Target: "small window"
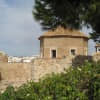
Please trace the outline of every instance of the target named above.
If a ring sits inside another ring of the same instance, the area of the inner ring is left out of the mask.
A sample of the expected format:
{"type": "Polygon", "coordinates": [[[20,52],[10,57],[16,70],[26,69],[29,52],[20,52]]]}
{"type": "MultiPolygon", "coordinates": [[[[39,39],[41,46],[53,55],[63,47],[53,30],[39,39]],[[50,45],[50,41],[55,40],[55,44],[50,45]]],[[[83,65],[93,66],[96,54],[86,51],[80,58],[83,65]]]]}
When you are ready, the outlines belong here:
{"type": "Polygon", "coordinates": [[[56,58],[56,50],[51,50],[51,56],[52,58],[56,58]]]}
{"type": "Polygon", "coordinates": [[[71,55],[75,56],[76,54],[76,50],[75,49],[71,49],[71,55]]]}

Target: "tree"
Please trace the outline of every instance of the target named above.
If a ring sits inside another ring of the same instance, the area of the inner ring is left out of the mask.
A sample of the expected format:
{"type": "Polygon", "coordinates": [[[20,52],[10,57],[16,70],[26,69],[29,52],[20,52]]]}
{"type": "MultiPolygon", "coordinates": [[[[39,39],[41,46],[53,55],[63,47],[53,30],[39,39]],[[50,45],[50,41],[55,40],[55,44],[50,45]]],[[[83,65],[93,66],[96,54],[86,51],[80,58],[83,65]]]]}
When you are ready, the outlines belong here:
{"type": "MultiPolygon", "coordinates": [[[[72,28],[79,29],[81,28],[82,20],[82,16],[81,16],[84,11],[88,8],[88,5],[87,0],[73,0],[75,1],[71,0],[35,0],[35,5],[34,9],[36,10],[33,10],[33,14],[36,20],[40,22],[39,23],[43,26],[43,29],[53,29],[57,27],[57,26],[61,26],[65,28],[72,28]]],[[[89,3],[92,0],[88,0],[89,3]]]]}
{"type": "Polygon", "coordinates": [[[100,23],[100,19],[99,21],[100,15],[100,0],[35,0],[35,6],[33,10],[33,15],[38,22],[42,25],[43,29],[54,29],[58,26],[61,26],[65,28],[80,29],[81,29],[83,24],[81,23],[85,23],[86,26],[91,26],[93,30],[93,33],[91,33],[91,38],[95,40],[93,41],[99,41],[100,43],[100,27],[99,29],[100,23]]]}
{"type": "Polygon", "coordinates": [[[91,34],[91,38],[96,42],[99,42],[100,44],[100,0],[90,0],[92,1],[89,6],[89,8],[86,13],[85,15],[86,19],[85,18],[86,23],[92,27],[93,31],[91,34]]]}

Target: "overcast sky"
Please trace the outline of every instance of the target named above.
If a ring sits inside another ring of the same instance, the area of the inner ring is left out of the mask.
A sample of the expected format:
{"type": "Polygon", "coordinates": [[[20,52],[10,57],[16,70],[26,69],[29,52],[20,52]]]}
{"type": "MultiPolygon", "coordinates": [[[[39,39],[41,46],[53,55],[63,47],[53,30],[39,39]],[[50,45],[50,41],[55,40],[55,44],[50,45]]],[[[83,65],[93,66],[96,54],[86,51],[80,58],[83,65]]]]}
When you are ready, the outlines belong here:
{"type": "MultiPolygon", "coordinates": [[[[28,56],[35,55],[39,54],[39,42],[38,37],[44,32],[41,29],[40,25],[33,19],[32,13],[32,9],[34,4],[34,0],[0,0],[0,50],[1,50],[7,53],[8,55],[13,56],[28,56]]],[[[94,43],[90,41],[89,44],[89,53],[92,54],[90,53],[94,52],[94,43]]],[[[85,29],[81,30],[83,31],[87,34],[90,30],[85,29]]]]}

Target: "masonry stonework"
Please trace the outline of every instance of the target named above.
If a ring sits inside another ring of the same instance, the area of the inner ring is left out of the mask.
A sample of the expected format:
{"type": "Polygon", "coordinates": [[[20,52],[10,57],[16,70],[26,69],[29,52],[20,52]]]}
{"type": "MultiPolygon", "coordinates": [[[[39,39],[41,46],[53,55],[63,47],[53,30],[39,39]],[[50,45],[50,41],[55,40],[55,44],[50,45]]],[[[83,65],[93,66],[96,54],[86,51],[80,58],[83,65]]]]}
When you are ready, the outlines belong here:
{"type": "Polygon", "coordinates": [[[0,62],[8,62],[8,57],[4,52],[0,52],[0,62]]]}
{"type": "MultiPolygon", "coordinates": [[[[70,58],[56,59],[40,59],[42,58],[34,59],[35,60],[31,63],[0,63],[0,91],[4,90],[7,86],[12,85],[15,87],[18,87],[25,83],[28,83],[26,82],[32,80],[36,82],[40,80],[38,79],[40,79],[47,76],[49,74],[54,73],[58,73],[65,72],[65,69],[67,69],[72,66],[72,61],[73,57],[68,57],[70,58]]],[[[100,60],[100,54],[97,58],[96,56],[96,61],[99,60],[100,60]]],[[[93,57],[95,57],[94,55],[93,57]]]]}
{"type": "Polygon", "coordinates": [[[1,77],[0,84],[0,90],[2,90],[6,88],[7,86],[12,85],[15,87],[19,86],[25,83],[29,80],[31,80],[31,67],[32,65],[31,64],[21,63],[0,63],[0,73],[1,77]]]}
{"type": "Polygon", "coordinates": [[[88,39],[90,38],[83,33],[77,30],[65,29],[61,27],[56,28],[58,29],[47,31],[49,32],[45,32],[42,36],[39,37],[40,43],[40,50],[41,58],[52,58],[52,50],[55,50],[56,54],[54,54],[55,58],[67,58],[72,55],[71,52],[72,49],[72,54],[73,52],[74,56],[76,56],[80,55],[87,56],[88,52],[88,39]]]}
{"type": "Polygon", "coordinates": [[[93,54],[93,60],[97,62],[98,61],[100,61],[100,52],[97,52],[93,54]]]}
{"type": "Polygon", "coordinates": [[[71,60],[65,59],[35,59],[33,63],[33,68],[32,66],[33,70],[32,68],[33,79],[34,81],[38,81],[40,79],[44,77],[48,74],[55,73],[60,73],[65,71],[65,69],[68,69],[72,64],[73,63],[69,61],[71,60]]]}
{"type": "Polygon", "coordinates": [[[7,86],[12,85],[15,87],[18,87],[23,84],[27,82],[28,81],[32,80],[37,82],[40,79],[44,77],[48,74],[55,73],[60,73],[65,71],[65,69],[68,69],[71,65],[71,64],[70,60],[66,59],[36,59],[32,62],[34,63],[27,63],[29,64],[25,63],[0,63],[0,69],[1,77],[0,86],[0,90],[4,90],[7,86]]]}
{"type": "Polygon", "coordinates": [[[43,51],[43,58],[50,58],[50,49],[56,49],[57,51],[57,58],[61,58],[68,57],[71,55],[70,52],[71,49],[75,49],[76,50],[76,54],[79,55],[87,55],[87,46],[88,48],[87,40],[86,40],[83,38],[72,38],[61,37],[57,38],[44,38],[44,42],[43,46],[44,44],[43,51]]]}

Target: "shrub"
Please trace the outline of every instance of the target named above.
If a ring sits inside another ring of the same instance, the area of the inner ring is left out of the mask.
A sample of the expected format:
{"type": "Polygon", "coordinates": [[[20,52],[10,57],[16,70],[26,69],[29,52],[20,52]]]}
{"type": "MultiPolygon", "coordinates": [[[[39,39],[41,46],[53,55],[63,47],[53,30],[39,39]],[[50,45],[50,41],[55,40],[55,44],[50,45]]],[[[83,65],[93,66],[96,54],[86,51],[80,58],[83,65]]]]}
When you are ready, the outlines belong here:
{"type": "Polygon", "coordinates": [[[15,91],[13,87],[7,88],[5,92],[1,94],[0,99],[1,100],[99,100],[100,96],[100,62],[96,62],[98,63],[86,63],[84,66],[71,68],[68,70],[66,70],[66,73],[57,74],[53,74],[49,76],[44,79],[42,79],[38,82],[30,82],[26,84],[25,84],[20,87],[15,91]]]}

